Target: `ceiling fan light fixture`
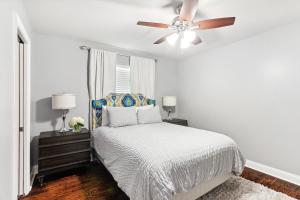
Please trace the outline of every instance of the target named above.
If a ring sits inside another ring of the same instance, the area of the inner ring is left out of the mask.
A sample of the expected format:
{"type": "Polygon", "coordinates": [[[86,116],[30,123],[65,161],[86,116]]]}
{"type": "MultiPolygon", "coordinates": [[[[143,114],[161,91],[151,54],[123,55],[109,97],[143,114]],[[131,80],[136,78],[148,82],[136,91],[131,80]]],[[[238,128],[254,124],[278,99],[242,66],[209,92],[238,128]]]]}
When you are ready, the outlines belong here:
{"type": "Polygon", "coordinates": [[[184,30],[183,36],[184,40],[189,41],[187,42],[192,42],[195,38],[196,37],[196,33],[195,32],[190,30],[186,30],[185,32],[184,30]]]}
{"type": "Polygon", "coordinates": [[[210,19],[203,20],[199,21],[195,21],[194,18],[197,11],[198,5],[199,0],[175,0],[181,3],[177,10],[179,15],[173,19],[171,24],[152,22],[138,21],[136,25],[165,29],[169,29],[175,32],[166,35],[153,43],[156,44],[160,44],[166,41],[172,46],[175,46],[179,41],[181,48],[188,48],[191,44],[196,45],[200,44],[202,42],[201,38],[197,35],[195,31],[200,30],[212,29],[224,27],[234,25],[236,17],[226,17],[210,19]]]}
{"type": "Polygon", "coordinates": [[[191,42],[184,38],[181,38],[181,42],[180,45],[181,49],[183,49],[188,48],[191,44],[191,42]]]}
{"type": "Polygon", "coordinates": [[[175,33],[167,37],[167,42],[172,46],[174,46],[175,45],[179,35],[177,34],[179,33],[175,33]]]}

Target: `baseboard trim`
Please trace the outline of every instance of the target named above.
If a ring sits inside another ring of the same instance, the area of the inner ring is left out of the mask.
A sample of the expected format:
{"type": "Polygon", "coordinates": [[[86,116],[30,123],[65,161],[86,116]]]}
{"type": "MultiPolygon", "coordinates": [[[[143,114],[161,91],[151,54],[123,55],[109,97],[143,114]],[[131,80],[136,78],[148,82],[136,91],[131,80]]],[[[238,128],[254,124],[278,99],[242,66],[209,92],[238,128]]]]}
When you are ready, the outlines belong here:
{"type": "Polygon", "coordinates": [[[24,188],[24,196],[28,195],[30,192],[32,188],[33,183],[36,175],[38,172],[38,165],[34,165],[31,170],[30,175],[30,184],[25,186],[27,187],[24,188]]]}
{"type": "Polygon", "coordinates": [[[249,160],[246,161],[246,166],[248,167],[264,173],[278,178],[289,182],[300,186],[300,176],[295,174],[290,173],[282,170],[271,167],[266,165],[249,160]]]}
{"type": "Polygon", "coordinates": [[[30,180],[31,186],[32,186],[35,179],[35,177],[38,173],[38,165],[34,165],[33,167],[32,165],[31,176],[31,182],[30,180]]]}

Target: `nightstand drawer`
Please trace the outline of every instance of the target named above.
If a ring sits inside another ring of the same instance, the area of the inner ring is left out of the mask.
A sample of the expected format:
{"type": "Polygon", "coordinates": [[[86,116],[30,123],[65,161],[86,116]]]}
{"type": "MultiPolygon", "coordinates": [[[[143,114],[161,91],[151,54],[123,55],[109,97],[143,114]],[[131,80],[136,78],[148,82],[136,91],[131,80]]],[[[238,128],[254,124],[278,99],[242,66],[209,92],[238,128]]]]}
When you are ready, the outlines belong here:
{"type": "Polygon", "coordinates": [[[42,159],[42,158],[67,153],[75,152],[81,150],[90,149],[90,140],[83,142],[72,143],[60,145],[54,146],[39,147],[39,158],[42,159]]]}
{"type": "Polygon", "coordinates": [[[62,165],[67,166],[67,165],[71,165],[74,163],[85,161],[89,161],[90,159],[90,151],[84,151],[83,149],[83,152],[80,152],[72,154],[56,157],[44,159],[39,159],[39,171],[44,171],[50,169],[54,167],[58,167],[62,165]]]}
{"type": "Polygon", "coordinates": [[[74,134],[70,135],[65,135],[56,137],[42,138],[39,139],[39,143],[40,147],[54,146],[59,145],[65,144],[72,143],[79,141],[88,141],[90,139],[90,135],[88,134],[74,134]]]}

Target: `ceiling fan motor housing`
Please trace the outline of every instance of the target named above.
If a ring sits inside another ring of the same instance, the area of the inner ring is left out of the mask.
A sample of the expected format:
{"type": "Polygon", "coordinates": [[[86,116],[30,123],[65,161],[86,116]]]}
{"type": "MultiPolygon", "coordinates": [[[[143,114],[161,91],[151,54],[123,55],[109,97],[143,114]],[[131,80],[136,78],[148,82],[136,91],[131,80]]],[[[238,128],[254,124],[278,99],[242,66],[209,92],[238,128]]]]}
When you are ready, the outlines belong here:
{"type": "Polygon", "coordinates": [[[176,17],[175,17],[171,26],[171,30],[172,29],[178,32],[183,32],[187,30],[191,30],[193,25],[194,24],[190,21],[181,21],[178,16],[176,17]]]}

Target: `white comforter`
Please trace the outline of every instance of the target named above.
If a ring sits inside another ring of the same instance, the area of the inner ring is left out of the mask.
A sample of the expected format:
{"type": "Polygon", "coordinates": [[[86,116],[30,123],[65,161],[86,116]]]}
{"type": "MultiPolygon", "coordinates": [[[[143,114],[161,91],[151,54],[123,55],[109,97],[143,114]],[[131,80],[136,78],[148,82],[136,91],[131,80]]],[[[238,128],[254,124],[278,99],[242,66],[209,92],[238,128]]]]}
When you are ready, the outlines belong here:
{"type": "Polygon", "coordinates": [[[170,200],[175,193],[187,191],[196,186],[217,176],[227,174],[231,172],[235,174],[240,174],[244,167],[245,161],[238,148],[235,142],[227,136],[217,133],[166,123],[158,123],[154,124],[139,125],[117,128],[101,127],[96,129],[93,133],[95,150],[102,159],[102,161],[118,183],[119,187],[133,200],[170,200]]]}

